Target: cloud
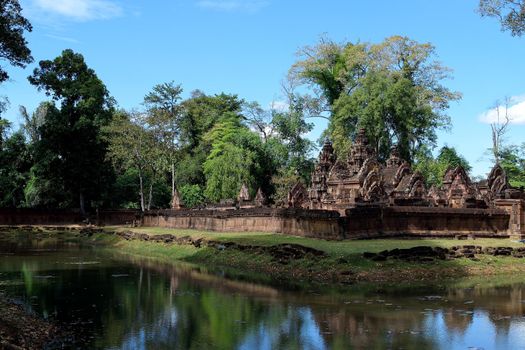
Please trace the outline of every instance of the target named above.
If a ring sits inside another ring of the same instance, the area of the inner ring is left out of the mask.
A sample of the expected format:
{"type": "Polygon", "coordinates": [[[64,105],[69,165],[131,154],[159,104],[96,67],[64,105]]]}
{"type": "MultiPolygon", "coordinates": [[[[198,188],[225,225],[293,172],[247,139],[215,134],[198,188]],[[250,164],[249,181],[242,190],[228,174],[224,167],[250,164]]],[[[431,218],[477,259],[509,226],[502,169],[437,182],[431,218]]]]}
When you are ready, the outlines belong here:
{"type": "Polygon", "coordinates": [[[34,6],[40,10],[52,15],[56,15],[76,21],[83,22],[93,20],[114,18],[122,15],[123,10],[119,5],[112,1],[108,0],[33,0],[34,6]]]}
{"type": "Polygon", "coordinates": [[[228,12],[248,12],[252,13],[257,12],[263,8],[269,5],[269,1],[261,0],[197,0],[197,6],[204,9],[217,11],[228,12]]]}
{"type": "Polygon", "coordinates": [[[49,34],[45,34],[45,36],[50,38],[62,41],[73,43],[80,43],[78,40],[70,37],[61,36],[57,35],[49,34]]]}
{"type": "MultiPolygon", "coordinates": [[[[510,124],[525,124],[525,94],[520,96],[515,96],[510,99],[507,112],[510,119],[510,124]]],[[[498,122],[498,109],[499,111],[499,118],[500,122],[505,121],[505,115],[506,109],[505,105],[501,104],[500,103],[499,107],[495,107],[490,109],[479,115],[479,120],[484,123],[491,123],[498,122]]]]}

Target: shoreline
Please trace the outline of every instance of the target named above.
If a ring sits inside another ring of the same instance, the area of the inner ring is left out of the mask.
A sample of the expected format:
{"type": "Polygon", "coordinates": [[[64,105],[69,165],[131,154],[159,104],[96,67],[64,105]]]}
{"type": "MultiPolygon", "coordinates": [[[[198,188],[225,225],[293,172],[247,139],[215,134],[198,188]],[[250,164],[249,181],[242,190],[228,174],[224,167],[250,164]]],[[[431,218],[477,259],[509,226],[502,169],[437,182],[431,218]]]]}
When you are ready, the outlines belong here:
{"type": "Polygon", "coordinates": [[[227,269],[250,280],[250,275],[256,274],[269,281],[274,280],[295,284],[329,284],[350,285],[359,283],[388,284],[420,282],[430,284],[438,281],[459,279],[467,277],[515,274],[525,274],[525,244],[495,239],[462,240],[440,239],[391,239],[352,241],[329,241],[276,234],[222,233],[156,228],[132,228],[115,227],[107,228],[91,237],[95,241],[109,241],[107,246],[120,252],[170,262],[184,262],[215,269],[227,269]],[[404,260],[389,256],[398,249],[411,251],[420,247],[447,251],[447,257],[443,259],[435,256],[404,260]],[[510,250],[508,255],[491,255],[498,246],[510,250]],[[373,259],[381,252],[388,252],[386,259],[373,259]],[[111,239],[96,237],[100,234],[115,238],[111,239]],[[459,257],[449,258],[451,253],[455,253],[459,257]],[[472,251],[463,247],[474,247],[472,251]]]}
{"type": "Polygon", "coordinates": [[[38,315],[28,311],[19,303],[6,297],[0,292],[0,326],[0,349],[14,350],[29,349],[42,349],[59,339],[61,331],[56,325],[39,317],[38,315]]]}
{"type": "Polygon", "coordinates": [[[24,232],[42,238],[81,239],[81,242],[125,254],[158,260],[167,263],[187,263],[214,270],[228,270],[234,275],[267,283],[273,281],[283,281],[290,284],[327,284],[350,285],[361,283],[382,284],[415,283],[430,283],[479,276],[493,276],[511,274],[525,274],[525,244],[502,239],[450,239],[428,238],[409,239],[389,238],[382,239],[331,241],[278,234],[243,232],[216,232],[149,227],[132,228],[123,226],[94,227],[84,226],[25,226],[0,226],[0,237],[7,234],[24,232]],[[497,247],[510,250],[499,255],[493,252],[497,247]],[[406,257],[406,252],[416,255],[406,257]]]}

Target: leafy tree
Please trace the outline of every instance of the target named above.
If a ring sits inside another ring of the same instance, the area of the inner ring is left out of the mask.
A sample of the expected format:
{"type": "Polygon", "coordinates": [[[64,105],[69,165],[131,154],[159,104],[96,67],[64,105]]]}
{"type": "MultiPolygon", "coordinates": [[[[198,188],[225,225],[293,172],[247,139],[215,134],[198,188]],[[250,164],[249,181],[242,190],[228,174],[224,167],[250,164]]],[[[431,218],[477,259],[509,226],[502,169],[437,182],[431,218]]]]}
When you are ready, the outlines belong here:
{"type": "MultiPolygon", "coordinates": [[[[23,206],[25,201],[24,190],[25,185],[28,180],[31,163],[28,149],[22,132],[17,131],[4,139],[0,144],[0,207],[18,207],[23,206]]],[[[5,131],[3,136],[7,136],[5,131]]]]}
{"type": "Polygon", "coordinates": [[[155,140],[152,133],[147,131],[142,122],[140,114],[129,114],[120,110],[114,116],[112,121],[104,130],[108,143],[108,155],[118,172],[125,174],[131,170],[138,176],[138,191],[140,207],[142,211],[149,209],[152,202],[154,180],[150,179],[149,194],[149,198],[147,198],[146,190],[147,186],[146,182],[147,176],[152,177],[151,170],[156,167],[151,162],[155,162],[157,157],[155,140]]]}
{"type": "Polygon", "coordinates": [[[145,96],[144,101],[147,111],[146,123],[153,133],[161,152],[161,156],[169,166],[171,173],[171,182],[172,196],[174,195],[175,187],[175,163],[178,155],[179,141],[182,119],[182,107],[180,104],[182,89],[180,85],[177,85],[173,82],[166,83],[155,85],[152,90],[145,96]]]}
{"type": "Polygon", "coordinates": [[[212,201],[218,201],[222,199],[233,199],[237,196],[242,184],[246,184],[251,190],[253,194],[258,187],[267,187],[270,179],[269,172],[265,171],[266,165],[272,161],[269,161],[261,140],[257,134],[251,131],[241,123],[241,115],[229,112],[224,114],[212,129],[204,136],[204,140],[211,145],[211,150],[204,164],[204,173],[206,177],[205,196],[212,201]]]}
{"type": "Polygon", "coordinates": [[[179,143],[179,155],[180,159],[175,170],[175,176],[176,182],[179,187],[187,184],[198,184],[205,188],[206,180],[204,173],[204,164],[211,149],[211,145],[209,141],[204,140],[204,135],[211,130],[214,126],[225,113],[234,113],[240,115],[244,101],[240,99],[236,95],[220,94],[211,96],[203,93],[199,90],[192,92],[191,97],[181,103],[183,109],[180,126],[179,143]]]}
{"type": "Polygon", "coordinates": [[[442,85],[441,81],[448,77],[449,69],[434,61],[435,49],[431,44],[421,44],[406,37],[394,36],[379,44],[347,43],[340,44],[324,39],[315,46],[304,48],[300,53],[301,59],[293,65],[290,71],[290,78],[320,91],[330,120],[328,135],[332,138],[337,152],[341,155],[349,147],[359,128],[365,128],[369,139],[381,158],[387,157],[392,144],[397,143],[404,158],[411,160],[415,152],[422,144],[435,145],[437,129],[447,127],[450,123],[449,117],[444,113],[450,102],[459,98],[459,94],[451,91],[442,85]]]}
{"type": "MultiPolygon", "coordinates": [[[[24,68],[28,64],[33,61],[30,50],[27,46],[27,42],[23,35],[24,31],[31,32],[32,27],[28,20],[21,15],[22,10],[18,0],[0,0],[0,59],[8,61],[11,65],[24,68]]],[[[0,66],[0,83],[9,79],[8,73],[0,66]]]]}
{"type": "MultiPolygon", "coordinates": [[[[275,135],[274,137],[285,147],[287,159],[285,166],[296,170],[299,174],[304,175],[309,176],[313,163],[310,155],[314,148],[313,142],[304,136],[313,129],[313,124],[306,122],[303,111],[303,103],[292,101],[287,112],[275,112],[272,121],[273,128],[275,135]]],[[[300,99],[300,96],[294,96],[294,98],[300,99]]]]}
{"type": "Polygon", "coordinates": [[[454,147],[444,146],[440,150],[436,158],[433,157],[428,147],[422,147],[416,152],[415,159],[414,169],[420,172],[425,179],[428,186],[435,185],[439,187],[442,185],[444,176],[447,170],[459,166],[463,167],[467,173],[471,171],[471,166],[463,156],[459,155],[454,147]]]}
{"type": "Polygon", "coordinates": [[[205,203],[205,197],[202,189],[199,185],[191,185],[187,184],[180,187],[179,192],[181,199],[185,207],[190,208],[194,208],[205,203]]]}
{"type": "Polygon", "coordinates": [[[52,183],[62,185],[70,199],[77,198],[81,212],[85,213],[87,202],[99,200],[111,181],[111,168],[106,161],[107,142],[101,137],[101,128],[109,124],[113,113],[113,101],[105,86],[92,69],[87,66],[82,55],[68,49],[55,59],[40,61],[39,66],[28,79],[30,83],[51,97],[54,108],[48,108],[44,123],[40,128],[40,139],[35,146],[35,175],[52,183]]]}
{"type": "Polygon", "coordinates": [[[508,178],[511,185],[515,187],[525,187],[525,142],[521,146],[513,145],[508,146],[501,149],[499,158],[500,160],[500,164],[506,172],[508,178]]]}
{"type": "Polygon", "coordinates": [[[521,0],[480,0],[478,10],[482,17],[496,17],[500,22],[502,31],[510,31],[513,36],[521,36],[525,31],[525,1],[521,0]]]}

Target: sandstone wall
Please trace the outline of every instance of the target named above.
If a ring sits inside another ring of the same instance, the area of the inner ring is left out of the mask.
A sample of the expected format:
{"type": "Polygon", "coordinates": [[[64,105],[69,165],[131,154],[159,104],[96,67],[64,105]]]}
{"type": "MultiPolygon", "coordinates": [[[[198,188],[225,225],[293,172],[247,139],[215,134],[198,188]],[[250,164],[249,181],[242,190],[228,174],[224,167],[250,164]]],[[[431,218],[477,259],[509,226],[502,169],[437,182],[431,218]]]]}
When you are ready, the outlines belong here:
{"type": "Polygon", "coordinates": [[[509,213],[500,209],[469,209],[410,207],[359,207],[346,210],[346,217],[340,217],[338,212],[325,210],[277,209],[258,208],[223,211],[200,210],[160,211],[145,213],[143,220],[143,226],[154,226],[215,231],[252,232],[269,232],[328,239],[374,238],[392,236],[453,237],[457,235],[474,235],[478,237],[509,237],[509,213]]]}
{"type": "Polygon", "coordinates": [[[292,208],[286,209],[258,208],[247,209],[222,211],[206,210],[153,211],[145,214],[143,220],[143,226],[155,226],[186,229],[192,229],[216,231],[245,232],[260,232],[281,233],[300,236],[330,239],[344,239],[342,220],[337,212],[320,210],[308,210],[292,208]]]}
{"type": "Polygon", "coordinates": [[[478,237],[508,237],[509,215],[506,211],[499,209],[441,208],[421,207],[358,207],[346,210],[346,230],[347,238],[356,237],[369,237],[401,235],[424,236],[441,236],[448,237],[458,235],[474,235],[478,237]]]}
{"type": "MultiPolygon", "coordinates": [[[[63,210],[31,209],[14,209],[0,208],[0,225],[69,225],[82,224],[85,220],[78,210],[63,210]]],[[[136,210],[102,210],[97,213],[94,213],[89,216],[89,221],[94,224],[105,225],[119,225],[130,224],[139,217],[136,210]]]]}

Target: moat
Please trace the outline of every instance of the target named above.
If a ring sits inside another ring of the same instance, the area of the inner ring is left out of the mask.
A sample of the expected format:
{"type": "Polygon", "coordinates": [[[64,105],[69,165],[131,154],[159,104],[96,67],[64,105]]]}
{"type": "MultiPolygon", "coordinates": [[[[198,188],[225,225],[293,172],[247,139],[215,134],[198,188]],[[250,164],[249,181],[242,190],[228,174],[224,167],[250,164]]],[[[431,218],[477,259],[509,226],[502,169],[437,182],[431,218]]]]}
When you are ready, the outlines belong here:
{"type": "Polygon", "coordinates": [[[411,287],[389,288],[380,286],[293,288],[275,285],[262,285],[234,279],[219,271],[208,272],[188,265],[165,265],[118,254],[58,238],[34,241],[23,235],[16,243],[0,242],[0,291],[10,298],[20,301],[27,309],[58,324],[66,330],[77,348],[100,349],[366,349],[374,348],[407,349],[525,349],[525,278],[494,277],[492,282],[486,278],[430,287],[411,287]]]}

